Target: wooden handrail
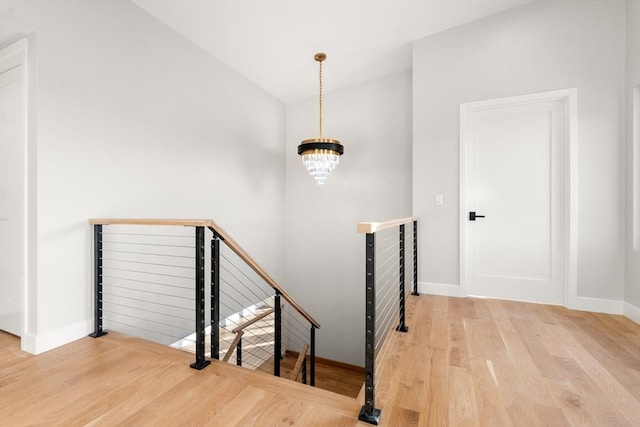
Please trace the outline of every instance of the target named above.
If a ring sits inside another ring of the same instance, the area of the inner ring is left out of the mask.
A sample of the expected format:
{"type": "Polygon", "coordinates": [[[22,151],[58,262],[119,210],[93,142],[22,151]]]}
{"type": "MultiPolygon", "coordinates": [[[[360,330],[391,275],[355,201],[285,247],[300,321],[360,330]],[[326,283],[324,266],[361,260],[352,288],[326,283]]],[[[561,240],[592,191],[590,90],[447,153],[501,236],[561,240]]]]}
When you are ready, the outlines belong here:
{"type": "Polygon", "coordinates": [[[241,330],[237,332],[235,337],[226,353],[222,360],[222,361],[227,362],[230,358],[233,352],[237,346],[245,331],[241,330]]]}
{"type": "Polygon", "coordinates": [[[301,371],[304,360],[305,360],[309,345],[305,343],[301,352],[300,352],[295,365],[290,375],[289,379],[295,381],[297,381],[297,379],[301,371]]]}
{"type": "Polygon", "coordinates": [[[218,234],[224,241],[227,246],[239,257],[270,286],[275,290],[279,292],[282,297],[297,311],[308,321],[317,328],[320,329],[320,324],[309,314],[301,307],[299,303],[292,298],[287,292],[283,290],[275,280],[259,266],[257,262],[253,260],[243,248],[234,240],[219,226],[215,222],[211,221],[210,229],[218,234]]]}
{"type": "Polygon", "coordinates": [[[90,219],[89,222],[92,225],[141,225],[174,226],[198,226],[209,227],[214,221],[203,219],[126,219],[111,219],[90,219]]]}
{"type": "Polygon", "coordinates": [[[316,328],[320,329],[320,324],[297,303],[289,294],[285,292],[275,280],[259,266],[257,262],[251,258],[245,250],[234,240],[230,236],[225,230],[212,220],[204,219],[110,219],[89,219],[90,225],[133,225],[180,226],[207,227],[218,235],[233,252],[240,258],[270,286],[275,290],[297,311],[316,328]]]}
{"type": "Polygon", "coordinates": [[[407,218],[394,219],[381,222],[362,222],[358,223],[357,232],[360,233],[365,233],[367,234],[398,226],[404,224],[410,223],[418,219],[418,217],[405,217],[407,218]]]}
{"type": "Polygon", "coordinates": [[[275,312],[275,308],[272,308],[263,313],[238,326],[231,331],[234,334],[244,330],[244,329],[253,324],[275,312]]]}

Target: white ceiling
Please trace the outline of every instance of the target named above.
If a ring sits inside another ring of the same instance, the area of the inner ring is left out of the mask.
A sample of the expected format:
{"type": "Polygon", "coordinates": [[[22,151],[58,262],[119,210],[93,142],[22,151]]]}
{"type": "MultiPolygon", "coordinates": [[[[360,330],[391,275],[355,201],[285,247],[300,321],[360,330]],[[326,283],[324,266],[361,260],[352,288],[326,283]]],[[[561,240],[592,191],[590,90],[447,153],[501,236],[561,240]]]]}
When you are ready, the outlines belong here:
{"type": "Polygon", "coordinates": [[[136,4],[269,92],[286,103],[315,95],[318,90],[318,63],[313,59],[316,52],[326,52],[327,58],[323,65],[324,92],[330,91],[411,68],[411,42],[422,37],[526,3],[530,0],[282,0],[132,0],[136,4]]]}

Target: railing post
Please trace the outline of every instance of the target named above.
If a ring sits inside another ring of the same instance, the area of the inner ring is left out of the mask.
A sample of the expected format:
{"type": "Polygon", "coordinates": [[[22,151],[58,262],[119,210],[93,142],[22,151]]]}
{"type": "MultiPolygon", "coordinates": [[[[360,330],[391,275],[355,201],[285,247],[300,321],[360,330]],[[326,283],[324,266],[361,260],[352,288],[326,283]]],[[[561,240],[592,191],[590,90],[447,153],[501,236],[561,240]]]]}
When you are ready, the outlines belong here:
{"type": "Polygon", "coordinates": [[[302,380],[301,378],[302,384],[307,384],[307,364],[306,357],[303,362],[302,368],[301,373],[302,371],[302,380]]]}
{"type": "Polygon", "coordinates": [[[211,243],[211,294],[210,298],[211,312],[211,341],[210,345],[211,355],[211,359],[215,359],[219,360],[219,335],[220,313],[220,243],[218,235],[214,231],[211,243]]]}
{"type": "Polygon", "coordinates": [[[193,368],[200,370],[209,365],[211,363],[205,359],[205,288],[204,265],[204,226],[197,226],[195,229],[195,305],[196,352],[196,361],[189,366],[193,368]]]}
{"type": "Polygon", "coordinates": [[[274,376],[280,377],[281,346],[281,309],[280,300],[281,298],[280,293],[277,289],[274,298],[275,312],[274,343],[274,376]]]}
{"type": "Polygon", "coordinates": [[[238,366],[242,366],[242,338],[240,338],[236,346],[236,365],[238,366]]]}
{"type": "Polygon", "coordinates": [[[401,224],[399,227],[399,324],[396,328],[396,331],[403,332],[407,332],[408,328],[405,322],[405,225],[401,224]]]}
{"type": "Polygon", "coordinates": [[[93,228],[94,240],[94,332],[89,335],[90,337],[97,338],[107,334],[107,332],[103,330],[103,277],[102,254],[102,225],[96,223],[93,228]]]}
{"type": "Polygon", "coordinates": [[[375,408],[375,385],[374,381],[375,367],[375,311],[376,307],[375,276],[375,233],[366,233],[366,277],[365,282],[366,286],[365,333],[365,401],[359,415],[359,420],[367,422],[371,424],[378,425],[380,417],[380,410],[375,408]]]}
{"type": "Polygon", "coordinates": [[[416,219],[413,222],[413,290],[412,295],[419,295],[418,290],[418,246],[417,231],[418,223],[416,219]]]}
{"type": "Polygon", "coordinates": [[[315,329],[315,325],[312,324],[310,331],[310,385],[315,387],[315,329]]]}

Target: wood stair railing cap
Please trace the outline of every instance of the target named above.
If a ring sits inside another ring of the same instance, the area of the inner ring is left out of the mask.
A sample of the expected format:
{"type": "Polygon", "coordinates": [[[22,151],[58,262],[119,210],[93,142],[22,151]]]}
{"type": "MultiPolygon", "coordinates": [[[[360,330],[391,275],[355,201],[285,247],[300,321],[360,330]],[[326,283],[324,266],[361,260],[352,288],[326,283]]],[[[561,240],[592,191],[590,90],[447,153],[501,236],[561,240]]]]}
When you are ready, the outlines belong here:
{"type": "Polygon", "coordinates": [[[200,226],[207,227],[214,223],[210,220],[204,219],[153,219],[131,218],[110,218],[108,219],[90,219],[89,222],[92,225],[155,225],[162,226],[160,225],[175,226],[200,226]]]}
{"type": "Polygon", "coordinates": [[[225,355],[222,360],[224,362],[228,362],[228,361],[235,350],[238,344],[244,333],[244,332],[245,331],[241,330],[236,333],[236,334],[225,355]]]}
{"type": "Polygon", "coordinates": [[[309,346],[306,342],[303,347],[301,352],[300,352],[296,361],[296,363],[290,375],[290,380],[297,381],[297,379],[301,372],[303,363],[306,357],[307,352],[309,348],[309,346]]]}
{"type": "Polygon", "coordinates": [[[419,219],[417,217],[408,217],[402,218],[389,220],[380,222],[359,222],[357,228],[357,233],[363,233],[368,234],[394,227],[404,224],[411,223],[419,219]]]}
{"type": "Polygon", "coordinates": [[[249,326],[259,321],[275,312],[275,308],[272,308],[254,317],[242,324],[241,324],[235,328],[230,332],[234,333],[234,334],[244,330],[245,329],[249,326]]]}

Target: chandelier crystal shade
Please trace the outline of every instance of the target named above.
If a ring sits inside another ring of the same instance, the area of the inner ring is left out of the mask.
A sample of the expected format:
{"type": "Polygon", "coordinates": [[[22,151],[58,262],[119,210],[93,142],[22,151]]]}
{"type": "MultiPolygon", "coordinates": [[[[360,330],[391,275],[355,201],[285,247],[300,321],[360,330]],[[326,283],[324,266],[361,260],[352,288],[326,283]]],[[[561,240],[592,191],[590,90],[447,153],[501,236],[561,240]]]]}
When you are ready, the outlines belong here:
{"type": "Polygon", "coordinates": [[[323,137],[322,105],[322,63],[326,58],[326,54],[322,53],[317,53],[314,58],[319,64],[319,137],[310,139],[303,140],[298,147],[298,154],[301,155],[303,163],[309,173],[316,181],[317,185],[323,185],[325,181],[339,163],[340,157],[344,153],[344,148],[338,140],[323,137]]]}

